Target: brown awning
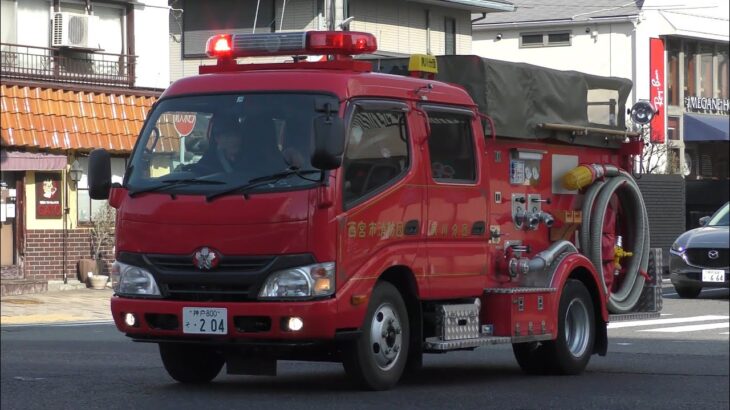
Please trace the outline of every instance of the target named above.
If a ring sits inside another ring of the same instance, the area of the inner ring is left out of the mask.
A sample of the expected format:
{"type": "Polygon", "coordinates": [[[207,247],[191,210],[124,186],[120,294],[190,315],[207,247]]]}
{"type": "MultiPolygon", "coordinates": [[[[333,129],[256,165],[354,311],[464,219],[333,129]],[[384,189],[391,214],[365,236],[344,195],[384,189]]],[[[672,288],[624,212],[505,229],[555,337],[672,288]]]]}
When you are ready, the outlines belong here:
{"type": "Polygon", "coordinates": [[[57,150],[70,150],[89,151],[101,147],[113,152],[123,153],[131,151],[146,115],[157,97],[146,95],[135,95],[133,91],[115,92],[98,92],[69,90],[36,86],[11,85],[1,84],[1,104],[0,139],[4,148],[12,147],[57,150]]]}
{"type": "Polygon", "coordinates": [[[0,153],[0,168],[3,171],[24,171],[31,170],[35,171],[56,170],[61,170],[65,169],[67,162],[67,156],[36,152],[26,152],[2,150],[0,153]]]}

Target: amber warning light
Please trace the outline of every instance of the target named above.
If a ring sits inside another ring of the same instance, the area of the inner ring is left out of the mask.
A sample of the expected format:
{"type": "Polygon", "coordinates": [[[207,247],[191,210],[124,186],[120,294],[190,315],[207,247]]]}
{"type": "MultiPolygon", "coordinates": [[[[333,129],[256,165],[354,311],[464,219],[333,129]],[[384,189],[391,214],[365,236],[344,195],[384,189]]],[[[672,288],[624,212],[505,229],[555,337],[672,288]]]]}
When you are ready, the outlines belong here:
{"type": "Polygon", "coordinates": [[[359,32],[323,31],[306,32],[269,33],[263,34],[224,34],[211,37],[207,42],[206,51],[208,56],[220,59],[226,59],[240,57],[294,55],[355,55],[376,52],[378,43],[372,34],[359,32]]]}

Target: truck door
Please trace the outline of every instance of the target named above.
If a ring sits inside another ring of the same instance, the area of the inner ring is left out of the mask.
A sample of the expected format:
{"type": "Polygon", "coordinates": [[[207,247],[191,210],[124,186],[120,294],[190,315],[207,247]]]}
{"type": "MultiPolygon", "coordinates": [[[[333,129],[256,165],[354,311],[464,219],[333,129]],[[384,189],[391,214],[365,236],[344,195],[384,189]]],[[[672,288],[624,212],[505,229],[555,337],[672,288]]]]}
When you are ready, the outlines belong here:
{"type": "Polygon", "coordinates": [[[487,264],[487,194],[479,182],[481,161],[473,127],[474,115],[470,110],[434,105],[421,105],[426,113],[430,131],[427,142],[427,164],[431,167],[427,185],[426,213],[427,249],[429,286],[435,297],[455,297],[475,295],[475,289],[480,289],[486,284],[487,264]]]}
{"type": "Polygon", "coordinates": [[[413,114],[406,103],[388,100],[360,100],[352,103],[348,109],[348,138],[343,161],[342,203],[344,214],[340,216],[345,230],[341,236],[338,259],[347,275],[356,275],[360,278],[376,278],[386,266],[400,265],[411,266],[417,260],[425,261],[425,253],[422,243],[423,205],[425,190],[422,179],[418,177],[421,168],[415,166],[413,135],[414,131],[407,119],[413,114]]]}

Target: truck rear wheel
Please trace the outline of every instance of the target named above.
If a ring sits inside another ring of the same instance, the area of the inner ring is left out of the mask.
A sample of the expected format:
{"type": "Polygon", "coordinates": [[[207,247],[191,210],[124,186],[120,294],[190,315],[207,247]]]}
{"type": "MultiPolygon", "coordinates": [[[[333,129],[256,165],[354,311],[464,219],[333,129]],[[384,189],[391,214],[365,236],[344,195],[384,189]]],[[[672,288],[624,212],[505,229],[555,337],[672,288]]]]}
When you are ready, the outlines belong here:
{"type": "Polygon", "coordinates": [[[558,321],[558,336],[554,343],[555,372],[561,374],[580,374],[585,368],[593,352],[595,337],[595,321],[593,303],[588,291],[580,281],[569,279],[564,286],[560,301],[558,321]]]}
{"type": "Polygon", "coordinates": [[[585,287],[579,280],[567,280],[561,296],[558,315],[558,334],[555,340],[547,342],[537,342],[513,344],[513,350],[519,365],[526,373],[580,374],[585,368],[592,354],[595,340],[595,322],[593,305],[590,295],[585,287]]]}
{"type": "Polygon", "coordinates": [[[160,355],[164,366],[169,375],[178,382],[185,383],[207,383],[214,379],[220,371],[225,361],[223,357],[212,349],[204,346],[184,345],[169,343],[160,343],[159,346],[160,355]]]}
{"type": "Polygon", "coordinates": [[[346,373],[364,388],[374,390],[386,390],[396,385],[403,373],[408,356],[410,331],[406,307],[402,297],[397,289],[391,284],[387,282],[379,282],[373,291],[363,325],[360,337],[344,349],[343,363],[346,373]]]}

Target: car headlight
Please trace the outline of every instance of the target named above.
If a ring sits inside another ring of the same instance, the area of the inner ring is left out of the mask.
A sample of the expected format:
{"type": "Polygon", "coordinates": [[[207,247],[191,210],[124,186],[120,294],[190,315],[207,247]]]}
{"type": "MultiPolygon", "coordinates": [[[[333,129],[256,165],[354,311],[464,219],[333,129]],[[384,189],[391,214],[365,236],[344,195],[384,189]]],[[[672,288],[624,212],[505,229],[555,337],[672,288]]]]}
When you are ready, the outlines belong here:
{"type": "Polygon", "coordinates": [[[681,246],[679,242],[674,242],[671,247],[670,249],[670,253],[677,254],[675,255],[681,256],[685,250],[686,249],[682,246],[681,246]]]}
{"type": "Polygon", "coordinates": [[[329,296],[335,293],[335,262],[328,262],[325,263],[296,267],[274,272],[269,275],[259,294],[259,298],[303,298],[329,296]]]}
{"type": "Polygon", "coordinates": [[[150,272],[142,268],[115,261],[112,267],[111,273],[113,290],[118,294],[124,295],[147,296],[162,296],[154,278],[150,272]]]}

